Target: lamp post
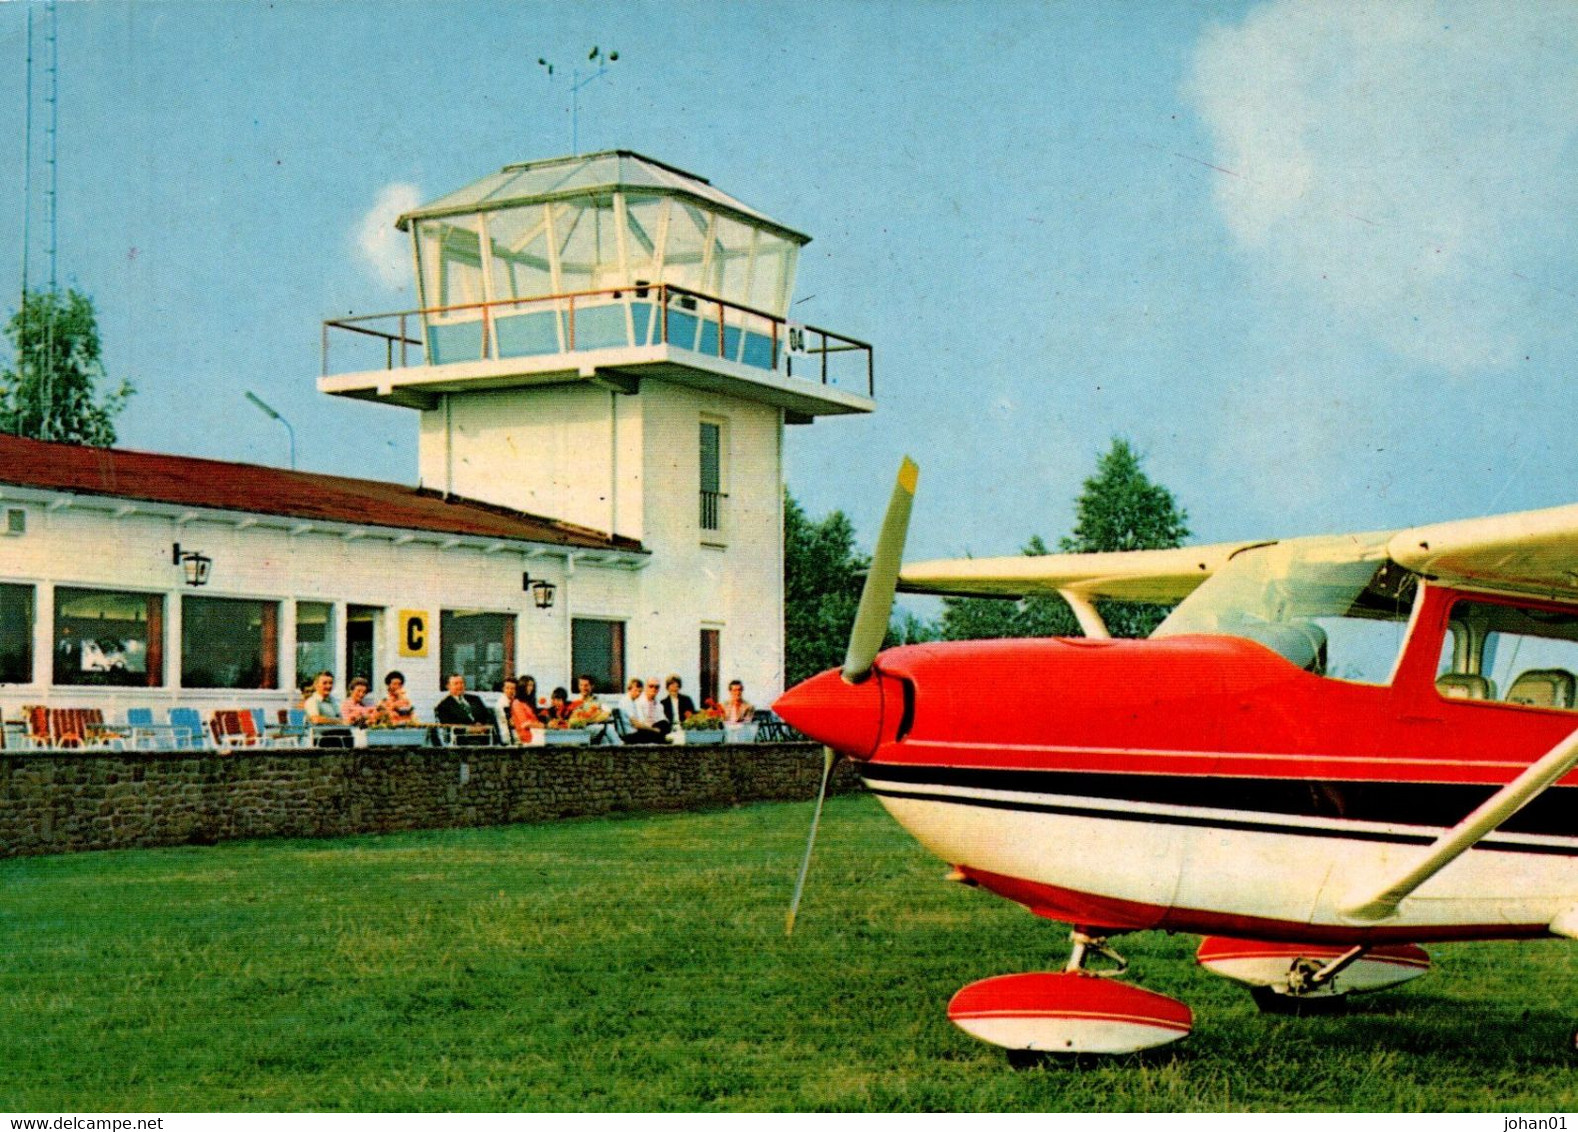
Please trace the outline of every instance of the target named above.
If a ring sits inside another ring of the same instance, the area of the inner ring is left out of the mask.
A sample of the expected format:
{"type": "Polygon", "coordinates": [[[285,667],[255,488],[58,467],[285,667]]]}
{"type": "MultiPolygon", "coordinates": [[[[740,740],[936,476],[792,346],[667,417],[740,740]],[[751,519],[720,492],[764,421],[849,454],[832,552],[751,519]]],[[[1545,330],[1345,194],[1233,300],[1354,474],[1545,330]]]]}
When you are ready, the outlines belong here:
{"type": "Polygon", "coordinates": [[[288,421],[279,413],[251,391],[245,391],[245,397],[261,411],[269,417],[283,424],[289,434],[289,459],[291,471],[296,469],[296,458],[294,430],[288,421]]]}

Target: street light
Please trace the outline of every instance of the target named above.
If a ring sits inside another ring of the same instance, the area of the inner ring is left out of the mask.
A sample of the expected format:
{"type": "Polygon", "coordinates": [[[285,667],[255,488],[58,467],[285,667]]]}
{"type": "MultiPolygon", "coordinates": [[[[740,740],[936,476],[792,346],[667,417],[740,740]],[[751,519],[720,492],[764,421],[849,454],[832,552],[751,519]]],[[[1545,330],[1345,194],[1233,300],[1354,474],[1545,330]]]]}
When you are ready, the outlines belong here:
{"type": "Polygon", "coordinates": [[[289,422],[279,413],[251,391],[245,391],[245,397],[261,411],[269,417],[283,424],[289,435],[290,468],[295,471],[296,463],[295,442],[294,431],[289,422]]]}

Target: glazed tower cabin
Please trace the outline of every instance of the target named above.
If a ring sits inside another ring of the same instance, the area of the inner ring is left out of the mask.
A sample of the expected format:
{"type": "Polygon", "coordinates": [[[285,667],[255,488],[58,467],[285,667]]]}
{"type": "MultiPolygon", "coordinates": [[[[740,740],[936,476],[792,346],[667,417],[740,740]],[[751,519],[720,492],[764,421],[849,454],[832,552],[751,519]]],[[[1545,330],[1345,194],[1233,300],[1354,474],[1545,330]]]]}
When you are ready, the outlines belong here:
{"type": "Polygon", "coordinates": [[[728,195],[701,178],[629,151],[610,152],[514,165],[401,216],[397,225],[411,235],[420,309],[325,323],[322,392],[409,408],[420,415],[419,469],[424,488],[562,521],[640,544],[648,553],[643,567],[613,589],[576,572],[577,554],[553,564],[576,636],[574,655],[609,655],[608,671],[652,675],[677,670],[703,695],[737,675],[761,703],[783,684],[782,506],[784,425],[874,410],[871,348],[863,342],[789,320],[798,255],[809,238],[728,195]]]}

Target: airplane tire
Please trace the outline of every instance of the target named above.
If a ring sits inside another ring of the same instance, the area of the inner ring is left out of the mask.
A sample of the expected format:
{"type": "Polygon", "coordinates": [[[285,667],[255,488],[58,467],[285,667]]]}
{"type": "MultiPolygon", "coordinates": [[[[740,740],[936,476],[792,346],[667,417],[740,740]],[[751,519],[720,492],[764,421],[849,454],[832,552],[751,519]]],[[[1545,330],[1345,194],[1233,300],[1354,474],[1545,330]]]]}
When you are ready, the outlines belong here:
{"type": "Polygon", "coordinates": [[[1268,986],[1253,986],[1249,988],[1252,999],[1261,1013],[1296,1017],[1339,1013],[1347,1009],[1347,995],[1297,996],[1279,992],[1268,986]]]}
{"type": "Polygon", "coordinates": [[[1010,1068],[1021,1071],[1039,1068],[1055,1061],[1055,1056],[1044,1051],[1020,1049],[1008,1049],[1005,1051],[1010,1068]]]}

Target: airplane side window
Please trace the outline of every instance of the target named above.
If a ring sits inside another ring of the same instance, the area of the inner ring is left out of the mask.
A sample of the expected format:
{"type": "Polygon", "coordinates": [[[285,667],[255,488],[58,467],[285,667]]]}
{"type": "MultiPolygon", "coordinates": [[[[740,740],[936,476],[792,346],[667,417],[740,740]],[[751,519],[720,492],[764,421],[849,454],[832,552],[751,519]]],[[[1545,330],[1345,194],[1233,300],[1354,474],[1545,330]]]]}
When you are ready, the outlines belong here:
{"type": "Polygon", "coordinates": [[[1385,537],[1378,535],[1297,540],[1251,548],[1241,552],[1181,603],[1152,635],[1157,638],[1194,633],[1236,636],[1260,644],[1307,671],[1335,679],[1381,685],[1390,682],[1401,654],[1418,590],[1417,576],[1384,557],[1385,537]]]}
{"type": "Polygon", "coordinates": [[[1508,606],[1484,602],[1459,601],[1451,614],[1452,634],[1444,644],[1436,687],[1444,697],[1491,701],[1555,710],[1578,711],[1578,613],[1508,606]]]}

